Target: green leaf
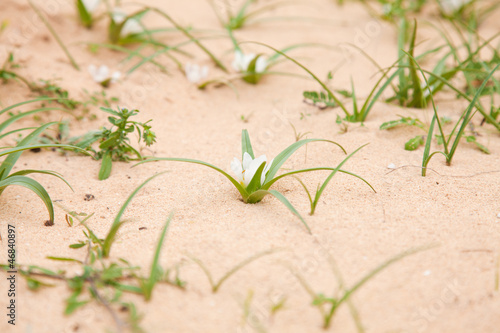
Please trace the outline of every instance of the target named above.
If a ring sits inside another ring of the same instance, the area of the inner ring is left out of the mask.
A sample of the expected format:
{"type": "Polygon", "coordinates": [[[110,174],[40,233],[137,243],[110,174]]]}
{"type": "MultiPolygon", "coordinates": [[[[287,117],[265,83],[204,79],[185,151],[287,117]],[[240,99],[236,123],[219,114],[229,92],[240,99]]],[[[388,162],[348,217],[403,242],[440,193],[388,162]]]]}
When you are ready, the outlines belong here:
{"type": "Polygon", "coordinates": [[[245,129],[243,130],[242,131],[242,161],[245,152],[249,154],[253,160],[254,159],[255,159],[254,153],[252,147],[249,135],[247,130],[245,129]]]}
{"type": "Polygon", "coordinates": [[[304,145],[313,142],[327,142],[332,143],[336,145],[341,148],[344,153],[346,153],[345,149],[337,143],[333,141],[322,139],[304,139],[294,143],[288,147],[275,157],[267,175],[263,184],[261,188],[268,189],[265,185],[272,180],[281,167],[292,154],[297,150],[304,145]]]}
{"type": "Polygon", "coordinates": [[[348,160],[356,153],[361,149],[367,145],[368,145],[368,143],[364,145],[363,145],[358,148],[353,152],[346,157],[331,173],[324,182],[321,187],[317,190],[314,201],[313,200],[312,206],[311,215],[313,215],[317,204],[321,195],[328,184],[329,182],[333,177],[348,160]]]}
{"type": "MultiPolygon", "coordinates": [[[[266,188],[263,189],[269,189],[272,184],[273,184],[280,179],[289,176],[300,173],[325,170],[332,171],[336,169],[337,168],[327,167],[319,167],[315,168],[311,168],[295,170],[287,173],[282,174],[276,177],[266,184],[266,188]]],[[[376,192],[375,190],[366,180],[359,176],[353,173],[340,169],[339,168],[338,172],[344,173],[355,177],[361,180],[367,184],[374,192],[376,192]]]]}
{"type": "Polygon", "coordinates": [[[25,101],[11,105],[1,110],[0,111],[0,115],[13,109],[26,104],[39,102],[48,101],[58,100],[59,98],[42,97],[34,99],[25,101]]]}
{"type": "Polygon", "coordinates": [[[101,166],[98,176],[99,181],[100,180],[104,180],[108,178],[110,176],[112,168],[112,153],[109,151],[104,154],[102,159],[101,166]]]}
{"type": "MultiPolygon", "coordinates": [[[[16,163],[18,159],[22,154],[23,150],[15,151],[10,152],[12,153],[5,153],[10,150],[5,150],[0,152],[0,156],[8,154],[9,155],[3,162],[0,166],[0,174],[2,174],[4,178],[8,176],[12,168],[16,163]]],[[[43,132],[49,127],[58,123],[56,122],[52,122],[43,125],[39,127],[26,136],[24,139],[19,142],[16,148],[20,148],[24,146],[29,146],[32,142],[34,140],[43,132]]]]}
{"type": "Polygon", "coordinates": [[[85,27],[89,28],[92,26],[93,20],[91,15],[87,10],[85,6],[82,1],[83,0],[77,0],[77,8],[79,15],[80,19],[82,23],[85,27]]]}
{"type": "Polygon", "coordinates": [[[424,139],[422,135],[419,135],[411,139],[407,142],[405,144],[405,150],[409,151],[413,151],[417,149],[422,145],[424,144],[424,139]]]}
{"type": "Polygon", "coordinates": [[[122,216],[126,209],[129,204],[134,197],[145,185],[158,176],[163,174],[166,172],[162,172],[155,175],[147,179],[134,190],[129,196],[125,202],[120,209],[117,215],[114,220],[112,225],[104,241],[103,246],[103,256],[107,258],[109,255],[111,247],[115,239],[117,233],[119,229],[123,224],[124,222],[121,221],[122,216]]]}
{"type": "MultiPolygon", "coordinates": [[[[51,107],[46,107],[48,108],[42,108],[30,111],[20,113],[10,117],[7,120],[0,124],[0,133],[7,127],[11,124],[22,118],[36,113],[55,110],[59,110],[64,111],[64,109],[51,107]]],[[[56,123],[58,122],[53,122],[56,123]]]]}
{"type": "Polygon", "coordinates": [[[261,189],[251,194],[248,198],[248,203],[255,203],[261,201],[265,196],[269,194],[274,196],[275,197],[280,201],[295,215],[299,218],[306,228],[309,233],[311,233],[311,231],[309,227],[303,218],[298,212],[286,198],[286,197],[279,192],[275,190],[265,190],[261,189]]]}
{"type": "MultiPolygon", "coordinates": [[[[25,169],[27,170],[22,170],[11,174],[9,177],[16,176],[21,176],[34,173],[45,174],[51,175],[60,179],[64,182],[73,190],[73,189],[69,183],[62,177],[62,175],[56,172],[47,170],[41,170],[25,169]]],[[[1,176],[0,178],[1,180],[1,176]]]]}
{"type": "Polygon", "coordinates": [[[255,56],[249,64],[246,72],[244,73],[243,80],[251,84],[257,84],[261,78],[263,74],[264,73],[260,73],[256,72],[256,65],[258,60],[261,55],[260,54],[255,56]]]}
{"type": "Polygon", "coordinates": [[[143,289],[144,294],[146,301],[150,300],[154,286],[160,278],[159,273],[161,271],[159,263],[159,259],[161,251],[169,225],[173,217],[173,213],[172,211],[168,217],[159,239],[153,259],[151,266],[151,269],[149,278],[144,285],[142,289],[143,289]]]}
{"type": "Polygon", "coordinates": [[[409,53],[411,55],[409,65],[410,74],[412,81],[413,89],[413,93],[412,100],[409,104],[409,106],[419,108],[423,108],[427,105],[423,97],[423,92],[421,86],[420,80],[417,74],[417,67],[415,63],[414,55],[414,51],[417,31],[417,22],[415,18],[414,23],[414,27],[410,44],[409,53]]]}
{"type": "Polygon", "coordinates": [[[133,166],[134,167],[141,164],[156,161],[174,161],[191,163],[203,165],[213,169],[217,171],[223,175],[230,180],[232,184],[236,187],[242,196],[244,202],[248,196],[246,189],[237,181],[223,170],[213,165],[199,160],[180,158],[149,158],[145,160],[138,163],[133,166]]]}
{"type": "Polygon", "coordinates": [[[50,221],[54,221],[54,212],[52,202],[49,195],[42,185],[33,179],[23,176],[11,176],[0,181],[0,194],[8,186],[13,185],[17,185],[22,186],[33,191],[36,195],[40,197],[46,206],[49,213],[49,217],[50,221]]]}
{"type": "Polygon", "coordinates": [[[485,79],[480,87],[476,93],[473,99],[464,113],[462,123],[456,135],[456,137],[448,154],[447,163],[451,164],[452,159],[457,148],[460,140],[464,132],[467,125],[470,121],[472,117],[471,115],[477,100],[480,96],[487,83],[490,79],[494,73],[500,66],[499,63],[489,74],[485,79]]]}
{"type": "Polygon", "coordinates": [[[65,315],[69,315],[79,308],[87,304],[90,301],[78,301],[77,298],[79,294],[79,293],[75,296],[71,296],[71,297],[67,299],[67,305],[65,309],[65,315]]]}
{"type": "Polygon", "coordinates": [[[61,261],[65,261],[74,262],[83,263],[82,261],[72,258],[60,257],[48,256],[45,258],[52,260],[61,261]]]}
{"type": "Polygon", "coordinates": [[[471,135],[466,137],[466,141],[470,143],[474,143],[478,149],[480,149],[483,153],[488,154],[490,154],[490,152],[487,147],[478,142],[477,141],[475,136],[471,135]]]}
{"type": "Polygon", "coordinates": [[[264,160],[255,173],[253,177],[250,182],[246,188],[246,191],[250,194],[261,188],[261,179],[262,173],[266,165],[266,163],[264,160]]]}

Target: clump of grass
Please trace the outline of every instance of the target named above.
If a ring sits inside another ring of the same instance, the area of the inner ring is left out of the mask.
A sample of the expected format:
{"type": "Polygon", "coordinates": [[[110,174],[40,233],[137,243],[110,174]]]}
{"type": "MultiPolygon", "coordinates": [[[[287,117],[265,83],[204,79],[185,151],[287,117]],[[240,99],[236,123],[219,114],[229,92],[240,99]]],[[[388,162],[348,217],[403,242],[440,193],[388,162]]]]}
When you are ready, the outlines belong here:
{"type": "MultiPolygon", "coordinates": [[[[473,117],[475,113],[473,110],[479,97],[480,97],[482,91],[493,74],[500,67],[499,63],[490,73],[486,79],[485,79],[467,108],[462,114],[460,118],[456,123],[451,133],[447,136],[444,132],[443,127],[439,118],[438,112],[431,94],[431,99],[433,107],[434,115],[432,119],[426,141],[422,164],[422,176],[426,175],[427,166],[431,158],[436,154],[442,154],[446,159],[446,164],[450,166],[459,143],[464,133],[467,126],[473,117]],[[430,153],[432,136],[433,136],[434,127],[436,122],[437,122],[440,135],[443,141],[443,145],[444,151],[437,151],[430,153]]],[[[474,142],[476,137],[472,137],[474,142]]],[[[427,80],[424,74],[424,79],[427,80]]]]}
{"type": "Polygon", "coordinates": [[[352,316],[358,328],[362,327],[359,317],[355,308],[350,302],[352,295],[373,278],[388,267],[406,257],[431,248],[431,246],[415,248],[403,252],[387,260],[370,271],[350,287],[346,286],[344,279],[336,263],[333,258],[329,255],[329,262],[338,284],[338,291],[336,295],[328,296],[322,293],[315,292],[306,279],[296,271],[291,270],[300,283],[313,300],[312,304],[318,308],[323,318],[323,327],[327,330],[331,325],[332,321],[340,306],[346,303],[349,305],[352,316]]]}
{"type": "MultiPolygon", "coordinates": [[[[51,122],[34,129],[14,147],[6,147],[0,148],[0,157],[6,156],[0,166],[0,196],[6,188],[12,185],[22,186],[30,190],[42,199],[48,211],[50,224],[54,222],[54,212],[52,202],[49,195],[43,186],[37,181],[26,176],[34,173],[51,175],[62,180],[71,188],[71,187],[59,173],[46,170],[39,170],[27,169],[11,173],[12,169],[15,165],[23,152],[27,150],[56,147],[59,148],[77,150],[85,153],[85,151],[79,147],[62,144],[34,144],[39,136],[47,129],[52,126],[57,124],[57,122],[51,122]]],[[[23,131],[33,129],[32,127],[18,129],[4,133],[2,132],[11,124],[22,118],[30,115],[55,109],[56,108],[39,108],[14,115],[0,123],[0,138],[23,131]]],[[[8,112],[13,109],[23,105],[47,100],[49,99],[40,98],[15,104],[0,110],[0,115],[8,112]]]]}
{"type": "MultiPolygon", "coordinates": [[[[116,235],[119,229],[125,222],[121,220],[121,216],[139,190],[159,174],[149,178],[133,191],[121,208],[107,235],[104,239],[99,238],[83,221],[85,240],[68,246],[73,249],[87,248],[85,259],[49,256],[51,260],[70,262],[81,266],[81,273],[70,277],[65,271],[55,271],[37,266],[28,266],[16,265],[17,271],[27,279],[29,289],[36,290],[43,286],[52,286],[44,281],[48,280],[65,282],[72,292],[66,301],[65,315],[70,315],[80,308],[93,301],[103,305],[112,317],[119,331],[126,329],[136,332],[141,330],[140,324],[141,316],[137,312],[135,305],[122,299],[123,293],[132,293],[142,295],[146,301],[151,299],[154,288],[157,283],[166,283],[179,288],[184,288],[184,282],[178,277],[178,271],[173,280],[170,276],[172,270],[163,271],[159,262],[160,253],[164,242],[167,230],[174,214],[169,215],[160,235],[151,264],[149,276],[144,277],[139,274],[140,267],[131,264],[123,258],[113,259],[109,258],[111,246],[116,240],[116,235]],[[124,322],[116,309],[128,311],[128,320],[124,322]]],[[[7,265],[1,265],[0,269],[9,270],[7,265]]]]}

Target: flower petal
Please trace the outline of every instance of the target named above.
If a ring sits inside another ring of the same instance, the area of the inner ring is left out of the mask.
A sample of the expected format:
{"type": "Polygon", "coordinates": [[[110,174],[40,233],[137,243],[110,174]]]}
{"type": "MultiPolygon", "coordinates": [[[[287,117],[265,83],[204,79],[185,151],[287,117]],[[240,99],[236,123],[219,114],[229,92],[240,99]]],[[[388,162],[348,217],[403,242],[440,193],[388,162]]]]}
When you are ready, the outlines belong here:
{"type": "Polygon", "coordinates": [[[274,157],[271,161],[267,162],[265,167],[262,173],[261,178],[261,185],[264,184],[265,179],[267,174],[269,171],[274,160],[274,157]]]}
{"type": "Polygon", "coordinates": [[[255,175],[256,172],[261,165],[266,162],[267,159],[265,155],[262,155],[257,158],[251,161],[250,165],[249,166],[244,172],[244,178],[245,186],[249,186],[248,185],[251,181],[255,175]]]}
{"type": "Polygon", "coordinates": [[[120,36],[123,37],[133,34],[141,33],[143,30],[142,26],[140,25],[139,21],[133,18],[128,18],[130,19],[127,19],[120,32],[120,36]]]}
{"type": "Polygon", "coordinates": [[[236,158],[235,157],[231,163],[231,169],[235,175],[237,180],[241,183],[242,181],[243,183],[243,169],[240,161],[236,158]]]}
{"type": "Polygon", "coordinates": [[[259,56],[258,60],[257,58],[255,69],[256,73],[262,73],[266,70],[268,65],[267,60],[264,56],[259,56]]]}
{"type": "Polygon", "coordinates": [[[253,159],[252,159],[251,155],[246,152],[243,155],[243,161],[242,166],[243,164],[243,170],[247,170],[250,166],[251,163],[253,159]]]}
{"type": "Polygon", "coordinates": [[[121,76],[121,72],[120,71],[117,71],[113,72],[113,73],[111,77],[111,81],[114,82],[115,82],[119,80],[121,76]]]}
{"type": "Polygon", "coordinates": [[[87,11],[87,12],[91,13],[96,9],[100,2],[100,0],[82,0],[82,3],[85,8],[87,11]]]}

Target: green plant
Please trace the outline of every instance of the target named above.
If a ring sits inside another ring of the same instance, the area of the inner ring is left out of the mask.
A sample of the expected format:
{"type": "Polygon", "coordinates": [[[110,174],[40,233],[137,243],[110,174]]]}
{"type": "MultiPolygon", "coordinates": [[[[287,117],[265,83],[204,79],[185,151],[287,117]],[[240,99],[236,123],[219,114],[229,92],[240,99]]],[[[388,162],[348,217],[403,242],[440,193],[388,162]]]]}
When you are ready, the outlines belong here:
{"type": "MultiPolygon", "coordinates": [[[[347,161],[350,158],[357,152],[368,144],[365,144],[357,149],[345,158],[330,174],[322,184],[318,184],[315,195],[314,200],[309,191],[304,183],[297,177],[295,177],[299,182],[305,190],[309,200],[311,209],[310,216],[314,214],[316,207],[323,192],[330,181],[333,177],[347,161]]],[[[375,189],[366,181],[363,178],[359,177],[362,180],[376,193],[375,189]]]]}
{"type": "Polygon", "coordinates": [[[278,7],[286,5],[293,5],[299,1],[276,1],[251,10],[252,5],[256,4],[258,0],[247,0],[243,2],[239,8],[233,11],[232,7],[228,0],[217,1],[218,5],[215,0],[207,0],[212,7],[221,25],[228,29],[234,30],[242,28],[244,25],[248,24],[248,20],[272,10],[278,7]],[[220,13],[222,12],[217,7],[223,7],[226,13],[220,13]],[[226,18],[224,18],[224,14],[225,14],[226,18]]]}
{"type": "MultiPolygon", "coordinates": [[[[242,130],[242,164],[236,157],[231,164],[231,169],[236,174],[236,179],[231,176],[221,169],[213,165],[199,160],[182,158],[170,158],[166,157],[150,158],[135,165],[149,162],[158,161],[174,161],[191,163],[203,165],[213,169],[217,171],[223,175],[234,185],[241,195],[243,202],[252,204],[260,202],[266,195],[272,195],[280,201],[294,214],[299,218],[310,234],[311,230],[301,215],[291,204],[284,195],[277,191],[269,189],[275,182],[284,177],[300,173],[321,170],[334,170],[334,168],[324,167],[312,168],[297,170],[276,176],[277,172],[290,156],[294,154],[297,149],[309,143],[316,142],[327,142],[337,145],[345,153],[344,148],[337,143],[329,140],[321,139],[305,139],[294,143],[288,147],[275,157],[272,161],[268,162],[265,155],[255,158],[250,139],[247,130],[242,130]]],[[[338,171],[363,179],[355,174],[339,169],[338,171]]]]}
{"type": "Polygon", "coordinates": [[[350,287],[346,287],[344,280],[336,263],[333,258],[329,254],[329,262],[330,264],[338,284],[338,290],[336,294],[329,297],[322,293],[316,293],[311,287],[304,277],[294,270],[291,270],[308,294],[312,297],[313,301],[312,304],[318,308],[323,318],[323,327],[327,330],[330,326],[332,321],[340,306],[345,303],[349,304],[351,313],[358,327],[362,327],[358,317],[357,312],[352,304],[349,303],[353,294],[378,274],[391,265],[401,260],[406,257],[431,248],[431,246],[426,246],[407,250],[387,260],[370,271],[350,287]]]}
{"type": "MultiPolygon", "coordinates": [[[[306,67],[295,59],[289,56],[282,51],[276,49],[266,44],[255,42],[249,42],[267,47],[274,51],[277,56],[282,56],[289,60],[307,72],[322,88],[325,92],[321,96],[321,92],[317,93],[313,93],[314,97],[318,97],[321,98],[321,102],[330,105],[337,105],[341,108],[345,115],[345,119],[350,122],[363,122],[366,118],[371,109],[376,101],[390,83],[390,80],[386,80],[385,84],[382,84],[384,78],[389,70],[386,71],[377,82],[371,91],[364,104],[359,108],[357,104],[353,83],[352,86],[352,92],[350,93],[343,91],[339,93],[345,96],[352,96],[353,104],[353,113],[349,112],[346,106],[333,92],[328,86],[306,67]]],[[[307,97],[312,97],[311,92],[306,92],[307,97]]]]}
{"type": "MultiPolygon", "coordinates": [[[[45,205],[49,214],[49,220],[52,224],[54,220],[54,212],[52,202],[49,195],[43,186],[35,180],[26,176],[34,173],[51,175],[63,180],[71,189],[71,187],[59,173],[46,170],[37,170],[27,169],[11,173],[12,169],[24,151],[39,148],[49,148],[53,147],[78,150],[82,152],[85,151],[75,146],[60,144],[34,144],[37,138],[48,128],[53,125],[57,124],[57,122],[51,122],[36,128],[25,137],[14,147],[8,148],[0,148],[0,157],[6,156],[0,166],[0,195],[8,186],[15,185],[22,186],[32,191],[41,198],[45,205]]],[[[14,130],[6,133],[2,133],[5,128],[16,121],[26,116],[41,112],[57,109],[58,108],[40,108],[29,111],[22,112],[7,119],[0,124],[0,139],[8,135],[33,128],[23,128],[14,130]]],[[[0,110],[1,115],[13,109],[26,104],[49,100],[45,98],[40,98],[15,104],[0,110]]]]}
{"type": "Polygon", "coordinates": [[[212,275],[204,263],[200,259],[190,256],[191,260],[197,264],[202,270],[206,276],[210,284],[213,293],[215,293],[219,290],[223,283],[233,275],[244,267],[256,260],[262,257],[273,253],[277,251],[276,249],[272,249],[258,253],[246,259],[234,266],[222,276],[219,280],[215,281],[212,275]]]}
{"type": "MultiPolygon", "coordinates": [[[[80,222],[85,228],[84,232],[85,240],[68,246],[73,249],[87,248],[85,259],[49,256],[48,259],[73,263],[81,266],[80,273],[71,276],[65,271],[55,271],[37,266],[28,266],[16,265],[17,271],[26,278],[29,288],[35,290],[43,286],[52,286],[44,280],[64,281],[72,292],[66,300],[65,314],[70,314],[92,301],[102,304],[111,315],[119,331],[126,329],[136,332],[142,331],[139,325],[141,317],[137,312],[134,304],[122,300],[123,293],[132,293],[142,295],[146,301],[150,300],[156,283],[166,283],[179,288],[184,288],[184,282],[179,278],[177,269],[175,269],[175,278],[170,278],[172,270],[163,271],[159,263],[160,254],[173,213],[170,214],[162,230],[154,253],[149,276],[143,277],[137,272],[141,267],[132,265],[126,260],[122,258],[114,259],[109,259],[109,252],[111,245],[116,239],[117,230],[126,222],[120,220],[124,211],[138,191],[154,178],[161,174],[156,174],[145,181],[131,194],[121,208],[105,239],[100,239],[86,224],[84,220],[80,222]],[[129,317],[126,324],[120,317],[116,309],[118,308],[129,312],[129,317]]],[[[0,269],[9,270],[9,265],[1,265],[0,269]]]]}
{"type": "Polygon", "coordinates": [[[10,52],[2,65],[0,69],[0,78],[4,84],[11,80],[15,80],[24,83],[29,89],[33,89],[33,85],[24,77],[18,74],[15,70],[19,68],[20,66],[15,60],[12,52],[10,52]]]}
{"type": "MultiPolygon", "coordinates": [[[[193,36],[189,29],[183,27],[175,21],[172,17],[162,10],[155,7],[145,6],[143,8],[129,15],[116,8],[113,10],[110,9],[108,13],[110,20],[108,31],[111,43],[121,45],[135,43],[139,43],[145,45],[151,45],[155,47],[160,47],[161,49],[151,56],[143,58],[139,65],[135,66],[131,71],[135,70],[137,67],[146,62],[150,62],[155,57],[173,50],[177,52],[179,47],[186,44],[193,43],[197,46],[223,71],[227,71],[226,67],[222,64],[218,58],[213,55],[200,41],[200,39],[193,36]],[[155,13],[173,25],[175,29],[180,32],[190,40],[188,42],[184,42],[177,46],[171,47],[164,44],[152,37],[155,32],[161,32],[163,29],[149,30],[142,26],[141,19],[150,12],[155,13]]],[[[179,67],[181,66],[180,62],[169,54],[170,58],[176,62],[179,67]]],[[[137,51],[132,54],[138,55],[137,51]]],[[[123,51],[123,48],[118,48],[123,51]]]]}
{"type": "MultiPolygon", "coordinates": [[[[437,109],[431,94],[431,99],[433,107],[434,115],[432,119],[426,141],[422,164],[422,176],[426,175],[427,166],[430,160],[435,154],[439,153],[446,157],[446,165],[451,165],[452,160],[461,138],[462,138],[466,128],[474,115],[473,110],[476,105],[476,102],[481,95],[482,91],[493,74],[500,67],[499,63],[489,74],[487,78],[485,79],[467,108],[462,114],[459,120],[455,125],[449,136],[446,136],[444,132],[443,127],[439,118],[437,109]],[[434,128],[436,122],[437,122],[440,136],[443,140],[444,151],[437,151],[430,153],[431,144],[434,128]]],[[[418,64],[416,64],[427,82],[427,80],[423,72],[418,64]]]]}
{"type": "Polygon", "coordinates": [[[151,120],[144,123],[129,120],[129,118],[138,114],[139,110],[129,110],[125,108],[120,108],[116,111],[109,108],[101,108],[103,111],[112,115],[108,119],[112,126],[109,128],[104,127],[103,129],[96,131],[92,131],[83,136],[73,140],[78,147],[93,151],[96,155],[96,159],[102,159],[101,166],[98,177],[101,180],[107,179],[111,173],[113,161],[120,161],[141,160],[144,158],[139,151],[130,145],[128,135],[133,132],[137,131],[139,143],[142,140],[149,148],[156,140],[156,136],[148,124],[151,120]],[[96,141],[100,141],[98,152],[90,146],[96,141]]]}
{"type": "Polygon", "coordinates": [[[97,8],[99,4],[99,1],[77,0],[76,1],[76,7],[78,15],[80,21],[86,28],[90,29],[94,23],[95,19],[95,14],[94,13],[97,8]]]}

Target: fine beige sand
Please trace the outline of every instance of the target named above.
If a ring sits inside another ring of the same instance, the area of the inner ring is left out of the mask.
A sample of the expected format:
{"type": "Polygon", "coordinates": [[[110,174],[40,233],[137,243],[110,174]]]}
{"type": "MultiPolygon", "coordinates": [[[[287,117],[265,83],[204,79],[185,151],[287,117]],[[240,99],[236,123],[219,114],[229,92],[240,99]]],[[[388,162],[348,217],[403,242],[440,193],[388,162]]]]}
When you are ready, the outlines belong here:
{"type": "MultiPolygon", "coordinates": [[[[245,205],[234,187],[221,174],[202,166],[171,162],[150,163],[132,168],[132,163],[114,163],[111,177],[104,182],[97,179],[100,163],[71,153],[64,156],[49,151],[24,153],[14,169],[46,169],[60,172],[73,187],[74,192],[54,176],[34,175],[47,189],[54,201],[77,212],[96,213],[87,225],[103,238],[121,205],[137,186],[157,172],[169,171],[146,186],[131,203],[124,217],[132,221],[122,228],[110,255],[140,266],[147,275],[159,234],[169,212],[175,211],[160,260],[162,268],[180,266],[180,277],[187,283],[185,291],[166,285],[157,285],[150,303],[137,296],[124,295],[124,300],[133,301],[143,316],[142,327],[148,332],[322,332],[322,316],[289,267],[305,278],[317,293],[337,296],[338,285],[328,260],[333,256],[348,287],[383,261],[410,248],[434,244],[438,246],[406,258],[383,271],[356,293],[352,299],[366,332],[500,332],[500,292],[494,289],[500,250],[500,136],[491,125],[480,127],[481,117],[474,118],[479,141],[491,150],[489,156],[463,140],[450,167],[440,155],[432,159],[427,178],[420,177],[423,148],[411,152],[403,150],[406,141],[424,131],[402,127],[387,131],[378,130],[380,125],[401,115],[416,116],[429,125],[432,110],[407,109],[378,102],[363,125],[350,123],[345,134],[335,122],[340,109],[319,110],[302,102],[302,91],[319,89],[312,80],[288,76],[265,76],[257,86],[235,81],[238,96],[227,86],[198,90],[166,56],[156,59],[169,69],[168,75],[148,64],[109,87],[107,95],[120,97],[119,106],[140,109],[137,120],[151,120],[158,139],[146,155],[193,158],[207,161],[231,173],[230,162],[235,157],[241,158],[241,129],[248,129],[257,155],[266,154],[269,159],[295,141],[292,125],[309,138],[333,139],[351,152],[363,144],[370,143],[347,162],[343,168],[364,177],[378,191],[374,193],[358,179],[340,173],[334,177],[322,196],[314,216],[308,216],[309,202],[303,189],[294,178],[285,178],[272,187],[282,192],[305,218],[313,231],[310,236],[297,218],[275,198],[267,197],[259,204],[245,205]],[[201,259],[216,279],[245,258],[269,249],[284,249],[250,264],[226,281],[217,294],[212,293],[206,277],[189,256],[201,259]],[[271,306],[285,297],[284,308],[272,316],[271,306]],[[253,293],[246,321],[244,301],[253,293]],[[84,201],[85,194],[94,194],[95,200],[84,201]],[[395,171],[386,167],[394,162],[395,171]]],[[[371,17],[364,7],[353,1],[339,7],[335,1],[317,0],[274,10],[262,17],[308,17],[314,20],[271,21],[250,25],[235,33],[239,41],[260,41],[281,49],[295,43],[321,43],[338,47],[334,50],[317,47],[302,48],[289,52],[322,78],[331,70],[336,70],[332,88],[349,90],[351,76],[360,98],[366,97],[378,77],[376,68],[358,53],[338,46],[343,43],[353,43],[371,55],[384,68],[397,58],[397,30],[393,25],[371,17]]],[[[107,27],[104,19],[89,31],[78,24],[72,1],[37,1],[80,65],[81,71],[75,71],[58,45],[24,0],[0,1],[0,21],[7,19],[10,25],[0,38],[0,61],[11,51],[21,66],[18,72],[32,80],[53,79],[77,98],[84,99],[82,89],[101,91],[87,71],[88,64],[105,65],[125,73],[137,60],[127,61],[125,54],[103,49],[96,53],[89,52],[85,42],[107,43],[107,27]]],[[[69,227],[64,220],[65,211],[55,206],[55,226],[43,226],[48,215],[42,201],[31,191],[12,185],[0,196],[0,263],[7,262],[7,223],[17,226],[18,263],[78,273],[77,265],[47,260],[47,255],[85,258],[85,249],[73,250],[67,246],[84,238],[82,226],[69,227]]],[[[33,293],[18,274],[16,327],[6,324],[7,283],[3,272],[0,281],[0,332],[93,332],[116,331],[112,318],[103,306],[93,303],[68,316],[63,315],[65,300],[71,293],[62,283],[33,293]]],[[[182,24],[223,36],[223,31],[206,0],[174,1],[143,1],[163,9],[182,24]]],[[[293,156],[283,167],[289,169],[337,165],[345,156],[338,148],[326,143],[311,143],[293,156]]],[[[98,119],[77,121],[63,113],[51,112],[40,117],[42,121],[71,119],[72,136],[107,125],[107,115],[92,107],[98,119]]],[[[443,42],[437,33],[423,22],[437,22],[438,16],[430,10],[419,15],[420,24],[418,54],[443,42]]],[[[34,97],[22,84],[13,82],[0,86],[2,107],[34,97]]],[[[455,121],[467,105],[448,91],[437,96],[440,112],[455,121]]],[[[340,307],[329,332],[357,332],[347,304],[340,307]]],[[[203,41],[230,68],[233,56],[228,38],[203,41]]],[[[209,65],[211,79],[224,76],[196,47],[188,46],[195,58],[178,57],[183,61],[209,65]]],[[[500,31],[499,11],[481,24],[480,33],[486,38],[500,31]]],[[[312,190],[329,175],[327,171],[304,174],[301,178],[312,190]]],[[[155,14],[148,14],[145,24],[150,28],[171,26],[155,14]]],[[[298,67],[285,61],[272,70],[304,75],[298,67]]],[[[170,45],[186,40],[178,33],[165,33],[158,38],[170,45]]],[[[266,48],[243,43],[244,51],[270,54],[266,48]]],[[[26,119],[16,126],[36,126],[34,119],[26,119]]],[[[0,146],[14,145],[12,138],[1,142],[0,146]]],[[[123,6],[131,11],[138,7],[123,6]]]]}

